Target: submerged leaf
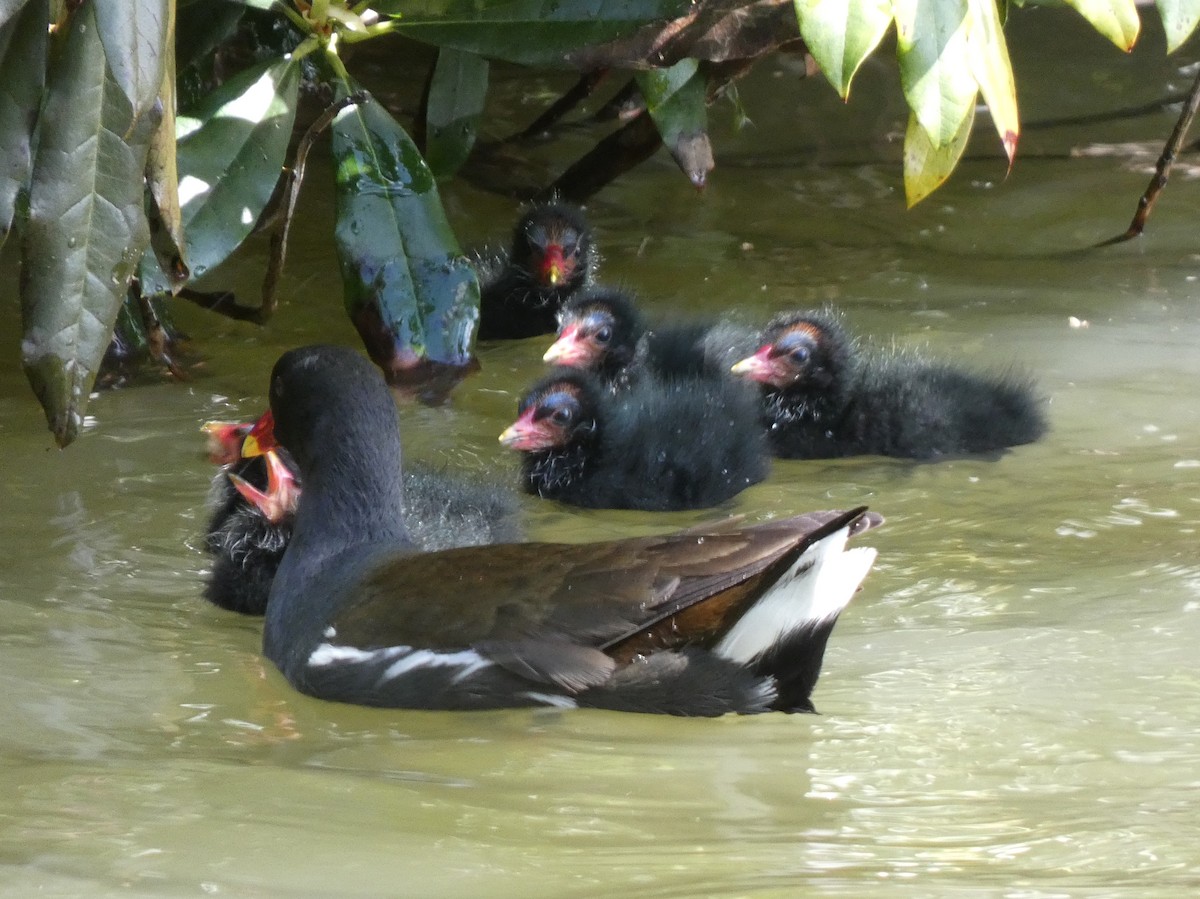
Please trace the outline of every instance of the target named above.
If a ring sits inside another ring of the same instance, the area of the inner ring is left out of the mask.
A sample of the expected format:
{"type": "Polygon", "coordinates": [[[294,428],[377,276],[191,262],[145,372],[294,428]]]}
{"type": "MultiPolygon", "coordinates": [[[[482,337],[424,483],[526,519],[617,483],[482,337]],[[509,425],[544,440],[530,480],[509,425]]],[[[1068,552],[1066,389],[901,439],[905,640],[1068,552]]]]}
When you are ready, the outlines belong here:
{"type": "Polygon", "coordinates": [[[911,111],[905,137],[904,154],[904,179],[906,202],[910,208],[936,190],[949,176],[956,166],[967,144],[974,119],[974,106],[963,121],[958,132],[951,141],[940,147],[933,144],[925,130],[911,111]]]}
{"type": "Polygon", "coordinates": [[[0,83],[5,86],[0,92],[0,247],[4,244],[14,218],[19,194],[27,188],[32,166],[32,139],[45,81],[48,5],[47,0],[39,0],[25,6],[19,15],[7,21],[0,30],[0,83]]]}
{"type": "Polygon", "coordinates": [[[25,371],[43,406],[58,443],[64,447],[76,437],[89,394],[137,260],[148,242],[142,187],[149,135],[155,124],[153,117],[136,120],[129,100],[108,69],[95,18],[95,4],[86,4],[75,13],[66,29],[65,41],[50,76],[30,189],[29,223],[25,233],[21,294],[24,331],[22,357],[25,371]]]}
{"type": "Polygon", "coordinates": [[[430,87],[427,106],[426,158],[432,171],[439,177],[451,176],[466,160],[476,140],[477,125],[484,108],[488,82],[488,62],[475,54],[443,47],[439,52],[430,87]]]}
{"type": "Polygon", "coordinates": [[[843,99],[848,99],[851,81],[863,61],[876,48],[892,22],[892,8],[889,0],[794,0],[799,26],[807,48],[817,62],[826,77],[843,99]]]}
{"type": "Polygon", "coordinates": [[[336,174],[336,241],[343,281],[345,306],[371,355],[393,382],[415,386],[431,398],[463,374],[472,363],[471,347],[478,320],[479,291],[474,271],[461,253],[441,205],[434,178],[409,136],[387,111],[368,95],[367,101],[340,112],[333,125],[333,150],[336,174]]]}
{"type": "MultiPolygon", "coordinates": [[[[299,80],[299,65],[287,59],[263,62],[231,79],[211,94],[192,116],[180,116],[176,127],[179,192],[186,243],[186,258],[195,277],[224,261],[250,233],[279,180],[294,121],[299,80]]],[[[168,292],[173,284],[150,255],[146,256],[140,274],[143,291],[148,294],[168,292]]]]}
{"type": "Polygon", "coordinates": [[[714,166],[711,145],[707,132],[706,81],[695,59],[684,59],[669,68],[637,73],[636,78],[650,114],[665,144],[682,170],[697,187],[703,187],[708,173],[714,166]]]}
{"type": "Polygon", "coordinates": [[[1191,36],[1200,20],[1200,0],[1156,0],[1156,5],[1160,14],[1166,36],[1168,53],[1176,51],[1191,36]]]}
{"type": "Polygon", "coordinates": [[[902,85],[909,107],[935,147],[943,147],[953,142],[966,118],[973,115],[977,89],[967,37],[967,0],[893,0],[897,30],[897,46],[902,85]]]}

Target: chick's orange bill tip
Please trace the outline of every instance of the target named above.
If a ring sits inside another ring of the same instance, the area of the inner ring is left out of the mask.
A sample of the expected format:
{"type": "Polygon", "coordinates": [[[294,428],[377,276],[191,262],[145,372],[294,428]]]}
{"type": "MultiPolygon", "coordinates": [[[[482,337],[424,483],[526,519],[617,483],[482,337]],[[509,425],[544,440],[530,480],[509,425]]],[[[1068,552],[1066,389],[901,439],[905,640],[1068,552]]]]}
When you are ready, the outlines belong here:
{"type": "Polygon", "coordinates": [[[268,410],[256,421],[242,442],[241,455],[246,458],[251,458],[265,454],[278,446],[274,433],[274,424],[272,412],[268,410]]]}

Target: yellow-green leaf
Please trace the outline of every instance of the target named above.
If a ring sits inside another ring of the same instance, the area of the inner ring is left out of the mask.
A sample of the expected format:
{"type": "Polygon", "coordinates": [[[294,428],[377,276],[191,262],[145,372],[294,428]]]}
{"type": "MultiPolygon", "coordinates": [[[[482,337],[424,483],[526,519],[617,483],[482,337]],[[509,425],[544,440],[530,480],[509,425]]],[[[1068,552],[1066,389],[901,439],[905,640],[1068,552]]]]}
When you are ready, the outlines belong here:
{"type": "Polygon", "coordinates": [[[1003,145],[1011,167],[1016,151],[1020,130],[1014,78],[996,3],[992,0],[968,0],[969,25],[967,39],[973,74],[990,112],[995,127],[1003,145]]]}
{"type": "Polygon", "coordinates": [[[910,115],[905,137],[904,156],[904,179],[906,202],[910,208],[933,192],[946,180],[957,164],[966,146],[974,120],[974,105],[951,141],[940,147],[933,144],[924,128],[917,120],[915,114],[910,115]]]}
{"type": "Polygon", "coordinates": [[[963,121],[973,114],[977,89],[968,42],[967,0],[892,0],[897,30],[897,48],[903,90],[911,110],[935,147],[944,147],[952,143],[961,130],[963,121]]]}
{"type": "Polygon", "coordinates": [[[1156,0],[1156,4],[1162,20],[1167,40],[1167,50],[1174,53],[1191,35],[1200,21],[1200,0],[1156,0]]]}
{"type": "Polygon", "coordinates": [[[1065,0],[1066,4],[1074,9],[1088,21],[1097,31],[1123,50],[1128,51],[1132,49],[1139,35],[1140,21],[1134,0],[1065,0]]]}
{"type": "Polygon", "coordinates": [[[825,76],[843,99],[848,98],[851,82],[860,65],[879,43],[892,21],[891,0],[794,0],[800,30],[807,48],[817,62],[825,76]]]}

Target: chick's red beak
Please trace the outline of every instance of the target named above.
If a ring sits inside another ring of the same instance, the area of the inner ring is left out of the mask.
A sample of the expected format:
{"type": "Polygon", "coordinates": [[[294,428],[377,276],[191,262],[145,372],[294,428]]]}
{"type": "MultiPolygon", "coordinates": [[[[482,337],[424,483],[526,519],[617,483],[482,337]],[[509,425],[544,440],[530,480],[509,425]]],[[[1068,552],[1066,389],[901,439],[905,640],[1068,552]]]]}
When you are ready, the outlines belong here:
{"type": "Polygon", "coordinates": [[[544,362],[584,368],[590,367],[594,361],[597,349],[581,332],[578,324],[568,324],[557,339],[546,352],[543,357],[544,362]]]}
{"type": "Polygon", "coordinates": [[[545,252],[541,259],[539,273],[542,282],[551,286],[557,286],[566,282],[570,277],[572,265],[564,256],[562,246],[557,243],[551,243],[547,247],[545,252]]]}
{"type": "Polygon", "coordinates": [[[772,355],[774,344],[765,344],[755,354],[738,362],[731,367],[731,372],[738,375],[758,382],[780,387],[794,379],[793,373],[780,363],[778,358],[772,355]]]}
{"type": "Polygon", "coordinates": [[[237,461],[241,456],[243,441],[253,426],[248,423],[238,423],[211,421],[203,424],[202,429],[206,437],[206,449],[209,460],[216,465],[227,465],[237,461]]]}
{"type": "Polygon", "coordinates": [[[285,516],[294,512],[299,500],[300,488],[293,474],[275,451],[271,450],[265,453],[268,482],[266,492],[260,490],[241,477],[231,472],[229,478],[240,494],[266,518],[273,523],[279,523],[285,516]]]}
{"type": "Polygon", "coordinates": [[[499,438],[500,443],[508,448],[520,451],[534,451],[554,447],[557,443],[557,434],[550,426],[547,419],[535,420],[537,406],[532,406],[519,416],[515,422],[502,432],[499,438]]]}
{"type": "Polygon", "coordinates": [[[277,448],[279,444],[275,438],[273,415],[269,408],[255,423],[243,440],[241,447],[241,456],[245,458],[251,458],[262,455],[277,448]]]}

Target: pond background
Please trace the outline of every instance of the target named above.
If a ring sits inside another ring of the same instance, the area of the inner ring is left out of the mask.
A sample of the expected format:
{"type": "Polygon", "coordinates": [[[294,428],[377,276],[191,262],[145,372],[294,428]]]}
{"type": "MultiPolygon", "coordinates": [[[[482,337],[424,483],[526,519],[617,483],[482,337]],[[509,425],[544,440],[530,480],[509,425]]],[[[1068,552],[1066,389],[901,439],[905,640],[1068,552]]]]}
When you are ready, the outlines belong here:
{"type": "MultiPolygon", "coordinates": [[[[777,310],[835,301],[858,333],[984,368],[1032,373],[1048,403],[1050,435],[997,460],[776,462],[772,477],[724,508],[756,518],[867,502],[889,521],[865,541],[881,550],[877,567],[836,628],[814,699],[822,715],[684,720],[594,712],[413,713],[335,706],[296,695],[259,656],[260,623],[209,608],[200,597],[205,494],[212,473],[198,428],[207,419],[250,419],[264,408],[268,371],[282,349],[317,340],[354,344],[330,242],[332,190],[325,159],[312,160],[283,285],[284,306],[266,329],[230,322],[180,303],[177,318],[208,362],[193,380],[102,393],[91,404],[88,430],[67,452],[56,451],[19,366],[15,254],[6,249],[0,270],[0,453],[5,459],[0,522],[0,895],[297,896],[1181,896],[1200,888],[1200,673],[1200,389],[1200,194],[1193,153],[1182,158],[1142,240],[1102,250],[1083,249],[1125,229],[1178,110],[1094,124],[1038,128],[1038,122],[1141,105],[1189,88],[1200,54],[1196,40],[1168,60],[1154,14],[1135,52],[1125,57],[1068,15],[1030,9],[1015,17],[1009,35],[1026,132],[1011,176],[985,120],[952,182],[912,212],[904,210],[899,157],[904,115],[892,59],[883,53],[861,73],[848,107],[823,82],[798,80],[788,59],[764,63],[740,88],[753,127],[735,134],[714,114],[717,171],[699,196],[662,152],[589,203],[608,279],[636,287],[655,313],[727,312],[755,323],[777,310]]],[[[510,478],[516,462],[496,444],[548,341],[539,339],[481,348],[482,369],[442,408],[403,408],[408,456],[510,478]]],[[[583,512],[529,499],[523,505],[531,537],[583,540],[675,529],[717,513],[583,512]]],[[[490,124],[499,134],[529,121],[567,80],[494,67],[490,124]]],[[[503,235],[516,217],[514,203],[454,181],[443,198],[464,246],[503,235]]],[[[266,247],[252,244],[211,281],[254,297],[266,247]]],[[[585,149],[594,135],[582,132],[555,151],[554,171],[585,149]]]]}

